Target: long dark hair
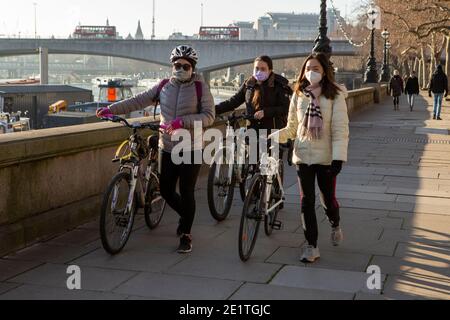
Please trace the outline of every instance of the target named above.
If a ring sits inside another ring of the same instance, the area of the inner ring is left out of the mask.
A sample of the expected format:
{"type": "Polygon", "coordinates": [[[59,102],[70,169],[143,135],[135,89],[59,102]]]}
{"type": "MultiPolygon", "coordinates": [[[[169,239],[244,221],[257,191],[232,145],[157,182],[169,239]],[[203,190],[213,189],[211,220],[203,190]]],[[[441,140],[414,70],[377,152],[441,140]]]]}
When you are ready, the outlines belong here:
{"type": "Polygon", "coordinates": [[[310,82],[306,78],[306,66],[308,61],[312,59],[316,59],[321,65],[323,69],[325,74],[322,79],[320,83],[322,89],[322,93],[327,99],[334,100],[338,93],[341,89],[338,86],[335,81],[334,72],[326,55],[322,53],[313,53],[307,57],[303,65],[298,79],[294,91],[298,94],[296,95],[301,95],[304,89],[310,85],[310,82]]]}
{"type": "MultiPolygon", "coordinates": [[[[252,103],[255,108],[255,110],[259,110],[260,109],[261,99],[261,88],[260,90],[259,86],[255,86],[254,97],[253,95],[252,103]]],[[[271,58],[269,56],[263,55],[264,56],[260,56],[255,59],[254,63],[259,62],[264,62],[268,65],[269,71],[273,71],[273,62],[271,58]]]]}
{"type": "Polygon", "coordinates": [[[271,58],[269,56],[263,55],[264,56],[260,56],[256,58],[254,62],[258,62],[261,61],[267,63],[267,64],[269,68],[269,70],[273,70],[273,62],[271,58]]]}

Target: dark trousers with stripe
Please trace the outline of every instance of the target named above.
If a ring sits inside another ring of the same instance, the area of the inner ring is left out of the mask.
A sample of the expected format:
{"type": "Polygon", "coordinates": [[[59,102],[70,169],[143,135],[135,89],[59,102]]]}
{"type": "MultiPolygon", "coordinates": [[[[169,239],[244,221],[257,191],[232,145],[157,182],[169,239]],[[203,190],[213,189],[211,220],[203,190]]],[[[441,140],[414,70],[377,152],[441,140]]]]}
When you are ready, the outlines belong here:
{"type": "Polygon", "coordinates": [[[317,176],[318,187],[319,187],[322,204],[324,206],[325,212],[332,227],[338,227],[340,222],[339,205],[335,195],[336,187],[336,178],[331,172],[331,166],[315,165],[309,165],[301,164],[297,166],[298,172],[302,209],[302,220],[305,237],[309,245],[317,246],[318,236],[318,227],[315,209],[315,181],[317,176]]]}

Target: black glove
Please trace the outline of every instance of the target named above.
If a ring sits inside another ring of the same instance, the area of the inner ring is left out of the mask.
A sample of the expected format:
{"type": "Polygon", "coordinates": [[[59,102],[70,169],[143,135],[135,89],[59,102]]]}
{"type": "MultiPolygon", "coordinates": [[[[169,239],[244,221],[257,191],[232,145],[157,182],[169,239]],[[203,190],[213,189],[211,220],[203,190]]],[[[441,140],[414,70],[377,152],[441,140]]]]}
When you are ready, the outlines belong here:
{"type": "Polygon", "coordinates": [[[343,162],[344,161],[337,160],[333,160],[331,166],[331,173],[335,176],[339,175],[342,170],[343,162]]]}

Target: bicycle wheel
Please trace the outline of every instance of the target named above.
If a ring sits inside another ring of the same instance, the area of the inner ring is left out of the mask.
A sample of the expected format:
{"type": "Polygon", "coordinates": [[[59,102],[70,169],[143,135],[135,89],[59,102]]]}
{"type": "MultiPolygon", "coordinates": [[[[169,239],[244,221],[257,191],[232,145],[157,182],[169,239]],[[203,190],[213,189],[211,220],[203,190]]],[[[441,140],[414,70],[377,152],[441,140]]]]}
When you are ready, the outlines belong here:
{"type": "Polygon", "coordinates": [[[250,186],[252,179],[256,172],[256,165],[245,164],[242,166],[241,181],[239,185],[240,194],[242,201],[245,201],[246,196],[250,186]]]}
{"type": "MultiPolygon", "coordinates": [[[[265,233],[268,237],[272,234],[273,230],[273,225],[277,218],[279,211],[280,211],[280,207],[279,206],[274,210],[273,210],[266,215],[265,216],[264,225],[265,233]]],[[[278,180],[277,179],[273,182],[272,187],[272,189],[268,203],[268,209],[272,207],[272,206],[280,200],[281,196],[279,195],[280,191],[278,180]]]]}
{"type": "Polygon", "coordinates": [[[103,199],[100,218],[100,234],[103,247],[108,253],[113,255],[119,253],[124,247],[129,239],[134,221],[134,217],[137,209],[136,200],[134,196],[131,211],[127,210],[127,205],[130,192],[131,175],[126,172],[119,172],[114,176],[109,185],[103,199]]]}
{"type": "Polygon", "coordinates": [[[214,162],[211,167],[208,175],[207,194],[208,204],[210,212],[214,219],[220,222],[226,219],[230,211],[234,195],[234,189],[236,182],[236,178],[233,170],[231,177],[231,181],[228,176],[229,168],[232,164],[222,163],[218,164],[214,162]],[[216,170],[218,170],[218,174],[216,177],[216,170]]]}
{"type": "Polygon", "coordinates": [[[261,221],[264,217],[262,211],[263,197],[261,197],[263,194],[265,185],[263,176],[257,173],[253,178],[244,203],[239,230],[239,256],[242,261],[247,261],[250,257],[255,245],[261,221]]]}
{"type": "Polygon", "coordinates": [[[155,176],[151,174],[148,184],[145,200],[144,215],[146,224],[150,230],[157,228],[161,221],[165,210],[166,205],[166,201],[162,197],[160,191],[159,183],[159,179],[155,176]]]}

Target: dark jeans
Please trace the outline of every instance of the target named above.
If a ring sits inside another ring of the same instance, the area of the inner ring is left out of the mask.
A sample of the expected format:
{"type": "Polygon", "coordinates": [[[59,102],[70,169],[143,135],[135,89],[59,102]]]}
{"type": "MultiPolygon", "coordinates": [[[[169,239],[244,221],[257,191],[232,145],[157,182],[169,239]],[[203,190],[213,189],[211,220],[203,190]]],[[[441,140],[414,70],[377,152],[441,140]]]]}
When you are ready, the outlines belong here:
{"type": "MultiPolygon", "coordinates": [[[[191,234],[191,230],[193,223],[196,209],[195,196],[195,187],[201,166],[200,164],[184,164],[184,163],[177,165],[172,162],[171,153],[165,152],[164,151],[160,153],[161,159],[161,170],[160,187],[162,196],[170,207],[178,213],[181,218],[181,232],[184,234],[191,234]],[[176,185],[179,180],[179,195],[176,191],[176,185]]],[[[191,163],[193,163],[193,152],[191,152],[191,163]]]]}
{"type": "Polygon", "coordinates": [[[315,209],[315,184],[316,176],[320,191],[323,205],[328,219],[333,227],[338,227],[340,222],[339,207],[335,194],[336,184],[336,177],[330,172],[331,166],[313,165],[310,166],[303,164],[297,166],[300,183],[303,221],[303,226],[306,239],[310,245],[317,246],[318,234],[318,227],[315,209]]]}
{"type": "Polygon", "coordinates": [[[395,96],[394,95],[393,100],[394,105],[398,106],[399,104],[399,98],[401,97],[397,96],[395,96]]]}

